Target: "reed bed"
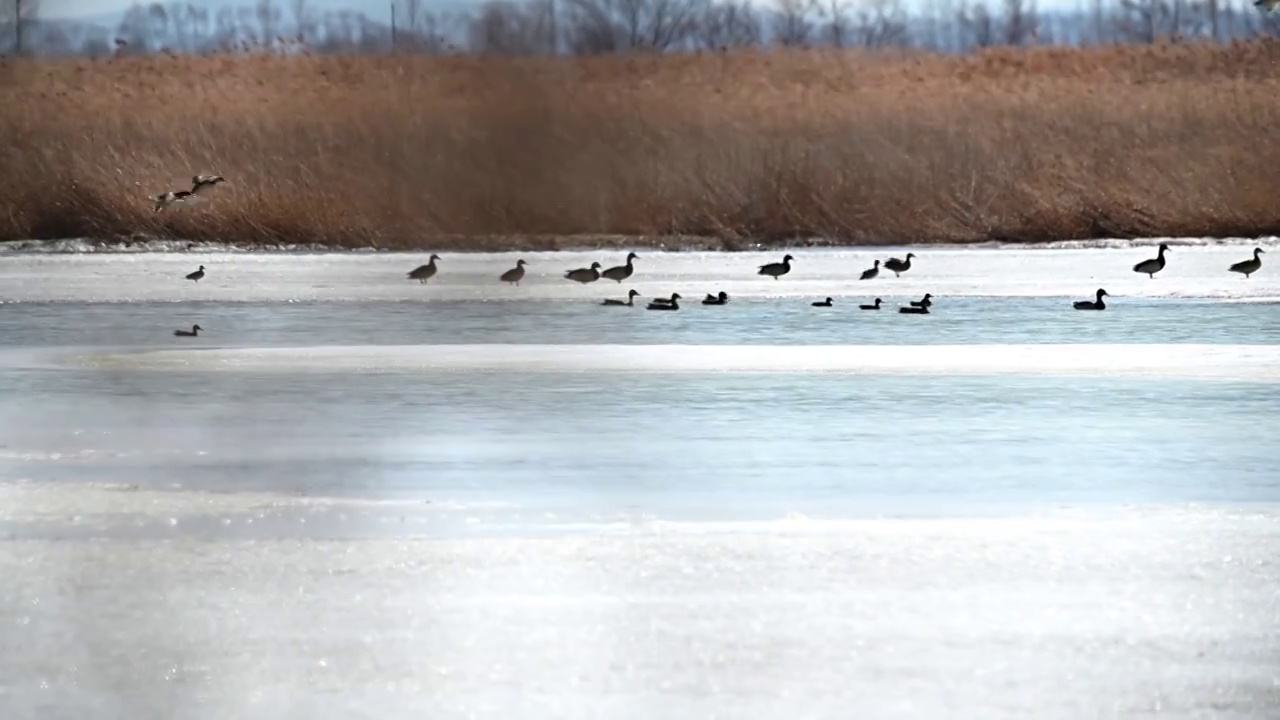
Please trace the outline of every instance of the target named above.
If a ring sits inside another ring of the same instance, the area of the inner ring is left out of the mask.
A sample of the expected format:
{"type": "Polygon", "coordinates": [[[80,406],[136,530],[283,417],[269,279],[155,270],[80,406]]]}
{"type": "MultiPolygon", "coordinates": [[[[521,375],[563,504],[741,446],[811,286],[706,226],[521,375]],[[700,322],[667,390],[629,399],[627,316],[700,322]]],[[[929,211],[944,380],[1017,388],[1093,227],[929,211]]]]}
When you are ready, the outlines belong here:
{"type": "Polygon", "coordinates": [[[106,60],[7,61],[0,70],[0,239],[147,236],[244,242],[473,250],[552,248],[589,236],[631,243],[709,243],[726,248],[807,240],[856,244],[1055,240],[1093,237],[1248,236],[1280,233],[1280,140],[1280,41],[1054,49],[996,49],[969,56],[810,50],[577,58],[255,55],[129,57],[106,60]],[[210,171],[227,177],[206,202],[154,213],[147,196],[188,183],[191,175],[210,171]]]}

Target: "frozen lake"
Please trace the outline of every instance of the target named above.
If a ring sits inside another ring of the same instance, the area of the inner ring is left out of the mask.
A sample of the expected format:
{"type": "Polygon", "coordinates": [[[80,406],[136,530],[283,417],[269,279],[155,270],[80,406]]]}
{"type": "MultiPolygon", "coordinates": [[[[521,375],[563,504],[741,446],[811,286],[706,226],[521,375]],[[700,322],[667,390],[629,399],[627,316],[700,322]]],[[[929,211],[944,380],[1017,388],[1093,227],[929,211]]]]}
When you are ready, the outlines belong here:
{"type": "Polygon", "coordinates": [[[574,267],[620,264],[625,253],[442,254],[439,276],[424,286],[403,277],[428,254],[0,253],[0,578],[0,715],[6,717],[383,718],[704,718],[845,717],[1086,718],[1131,716],[1273,718],[1280,692],[1280,277],[1267,264],[1249,280],[1225,271],[1254,245],[1181,243],[1155,280],[1129,270],[1155,248],[918,249],[911,272],[858,282],[862,269],[908,250],[794,251],[793,272],[776,282],[753,272],[783,254],[641,253],[631,280],[579,286],[560,277],[574,267]],[[693,301],[674,314],[598,305],[633,288],[645,299],[677,292],[693,301]],[[899,316],[896,307],[929,292],[936,302],[930,316],[899,316]],[[1070,309],[1101,286],[1112,295],[1103,314],[1070,309]],[[530,263],[520,288],[496,281],[520,256],[530,263]],[[729,305],[704,308],[696,300],[724,289],[729,305]],[[207,331],[196,339],[171,336],[197,322],[207,331]],[[181,278],[202,263],[209,274],[197,285],[181,278]],[[880,313],[856,309],[876,296],[887,302],[880,313]]]}

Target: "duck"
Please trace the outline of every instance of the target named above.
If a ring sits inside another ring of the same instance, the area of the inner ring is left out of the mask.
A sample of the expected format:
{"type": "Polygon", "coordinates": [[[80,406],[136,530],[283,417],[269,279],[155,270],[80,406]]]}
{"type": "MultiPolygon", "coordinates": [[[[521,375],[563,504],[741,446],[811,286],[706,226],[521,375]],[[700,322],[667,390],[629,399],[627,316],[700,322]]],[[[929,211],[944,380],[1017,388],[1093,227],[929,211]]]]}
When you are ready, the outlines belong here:
{"type": "Polygon", "coordinates": [[[905,306],[899,308],[899,313],[904,314],[930,314],[929,308],[922,306],[905,306]]]}
{"type": "Polygon", "coordinates": [[[859,306],[859,310],[880,310],[882,302],[883,302],[881,298],[876,298],[873,304],[864,304],[859,306]]]}
{"type": "Polygon", "coordinates": [[[565,273],[565,278],[585,284],[593,282],[599,279],[600,275],[599,268],[602,266],[597,262],[593,262],[589,268],[581,268],[572,270],[565,273]]]}
{"type": "Polygon", "coordinates": [[[499,277],[500,281],[510,283],[518,286],[520,281],[525,276],[525,271],[524,267],[527,263],[522,259],[517,260],[516,267],[505,272],[499,277]]]}
{"type": "Polygon", "coordinates": [[[187,274],[184,278],[192,281],[197,282],[205,276],[205,266],[200,265],[197,271],[187,274]]]}
{"type": "Polygon", "coordinates": [[[1259,255],[1266,252],[1260,248],[1254,247],[1252,259],[1236,263],[1227,268],[1231,272],[1242,273],[1247,278],[1253,273],[1258,271],[1261,266],[1261,260],[1259,255]]]}
{"type": "Polygon", "coordinates": [[[602,272],[601,276],[608,279],[612,279],[620,283],[631,276],[634,272],[633,259],[638,259],[638,255],[631,251],[626,257],[626,261],[624,265],[612,267],[602,272]]]}
{"type": "Polygon", "coordinates": [[[816,307],[829,307],[833,306],[833,300],[831,297],[827,297],[824,301],[816,301],[811,303],[811,306],[816,307]]]}
{"type": "Polygon", "coordinates": [[[911,267],[911,259],[916,256],[910,252],[905,255],[905,260],[900,260],[896,258],[890,258],[883,263],[885,268],[894,272],[896,277],[900,276],[900,273],[908,271],[911,267]]]}
{"type": "Polygon", "coordinates": [[[437,273],[436,261],[440,259],[438,255],[432,254],[429,259],[428,264],[420,266],[411,271],[407,275],[408,279],[416,279],[424,284],[437,273]]]}
{"type": "Polygon", "coordinates": [[[626,306],[630,307],[634,305],[634,297],[641,295],[637,290],[631,289],[628,294],[628,299],[625,301],[613,299],[606,299],[602,301],[601,305],[612,306],[626,306]]]}
{"type": "Polygon", "coordinates": [[[721,290],[716,296],[709,293],[706,296],[702,301],[702,305],[724,305],[728,303],[729,297],[727,293],[721,290]]]}
{"type": "Polygon", "coordinates": [[[782,275],[786,274],[791,271],[790,263],[794,258],[788,253],[780,263],[771,263],[760,266],[757,274],[771,276],[776,280],[782,275]]]}
{"type": "Polygon", "coordinates": [[[192,326],[192,330],[188,331],[184,330],[173,330],[173,335],[181,337],[197,337],[202,328],[197,324],[192,326]]]}
{"type": "Polygon", "coordinates": [[[1073,308],[1077,310],[1105,310],[1106,306],[1102,298],[1110,295],[1103,289],[1099,288],[1096,292],[1096,301],[1078,301],[1073,304],[1073,308]]]}
{"type": "Polygon", "coordinates": [[[677,301],[682,297],[677,293],[673,293],[669,300],[662,302],[651,302],[647,307],[648,310],[667,310],[674,311],[679,309],[677,301]]]}
{"type": "Polygon", "coordinates": [[[874,262],[873,267],[862,272],[860,276],[860,280],[866,280],[875,278],[879,272],[880,262],[877,258],[874,262]]]}
{"type": "Polygon", "coordinates": [[[920,301],[911,301],[910,305],[914,307],[920,307],[927,308],[932,305],[931,298],[931,294],[926,293],[920,301]]]}
{"type": "Polygon", "coordinates": [[[1157,257],[1140,262],[1133,266],[1133,270],[1138,273],[1148,274],[1149,278],[1153,278],[1155,273],[1160,271],[1166,266],[1165,253],[1170,250],[1167,244],[1161,243],[1158,248],[1157,257]]]}
{"type": "Polygon", "coordinates": [[[225,181],[221,175],[211,175],[199,174],[192,177],[192,187],[188,190],[169,191],[150,197],[154,202],[154,212],[158,212],[176,203],[184,202],[194,196],[204,193],[217,184],[225,181]]]}

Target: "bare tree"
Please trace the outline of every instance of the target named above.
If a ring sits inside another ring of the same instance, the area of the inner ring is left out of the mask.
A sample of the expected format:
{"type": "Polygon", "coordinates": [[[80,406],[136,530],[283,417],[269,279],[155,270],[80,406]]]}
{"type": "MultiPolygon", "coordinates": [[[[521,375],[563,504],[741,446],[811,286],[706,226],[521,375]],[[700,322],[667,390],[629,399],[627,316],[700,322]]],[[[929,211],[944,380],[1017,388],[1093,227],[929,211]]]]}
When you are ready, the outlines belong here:
{"type": "Polygon", "coordinates": [[[565,34],[570,49],[579,55],[638,50],[659,52],[680,47],[693,38],[707,0],[568,0],[565,34]]]}
{"type": "Polygon", "coordinates": [[[962,4],[959,13],[959,24],[965,34],[963,45],[965,49],[976,47],[980,48],[993,46],[997,41],[997,31],[995,22],[988,8],[983,0],[979,0],[975,5],[962,4]]]}
{"type": "Polygon", "coordinates": [[[824,9],[828,21],[824,29],[827,41],[834,47],[843,48],[849,43],[850,27],[851,21],[849,17],[850,0],[826,0],[824,9]]]}
{"type": "Polygon", "coordinates": [[[281,11],[269,0],[258,0],[254,8],[261,42],[263,49],[275,46],[281,38],[281,11]]]}
{"type": "Polygon", "coordinates": [[[761,41],[762,33],[761,20],[748,0],[740,3],[733,0],[722,2],[708,2],[703,5],[701,16],[696,23],[694,31],[695,46],[705,49],[725,49],[758,45],[761,41]]]}
{"type": "Polygon", "coordinates": [[[6,47],[15,54],[23,54],[29,52],[31,48],[30,31],[39,19],[40,0],[0,0],[0,28],[8,29],[0,47],[6,47]]]}
{"type": "Polygon", "coordinates": [[[871,48],[908,45],[910,41],[908,29],[908,15],[900,0],[863,0],[854,16],[851,27],[852,41],[864,47],[871,48]]]}
{"type": "Polygon", "coordinates": [[[817,4],[817,0],[778,0],[776,13],[773,18],[772,29],[775,42],[788,47],[808,45],[815,27],[815,17],[821,14],[820,8],[817,4]]]}
{"type": "Polygon", "coordinates": [[[554,6],[547,0],[531,0],[521,5],[509,0],[490,0],[483,4],[468,28],[468,43],[473,51],[488,54],[544,54],[553,52],[555,48],[554,6]]]}
{"type": "Polygon", "coordinates": [[[1024,45],[1034,40],[1038,33],[1036,8],[1033,0],[1028,8],[1024,4],[1024,0],[1004,0],[1004,44],[1009,45],[1024,45]]]}

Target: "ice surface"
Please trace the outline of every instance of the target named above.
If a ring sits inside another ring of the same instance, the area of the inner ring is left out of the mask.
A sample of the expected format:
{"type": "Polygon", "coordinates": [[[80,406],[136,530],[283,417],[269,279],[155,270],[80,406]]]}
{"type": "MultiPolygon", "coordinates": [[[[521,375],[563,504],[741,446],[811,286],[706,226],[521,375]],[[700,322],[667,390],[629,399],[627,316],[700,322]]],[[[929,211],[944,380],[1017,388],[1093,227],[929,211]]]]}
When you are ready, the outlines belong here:
{"type": "Polygon", "coordinates": [[[1263,268],[1250,279],[1226,271],[1230,264],[1249,258],[1255,243],[1244,244],[1178,245],[1168,254],[1168,267],[1153,280],[1132,271],[1134,263],[1154,256],[1154,246],[1074,249],[1016,249],[933,247],[787,251],[795,257],[792,272],[778,281],[756,275],[757,266],[782,259],[783,251],[741,253],[640,251],[635,274],[623,285],[605,279],[586,286],[562,278],[565,271],[599,261],[606,267],[623,263],[625,251],[442,254],[439,274],[425,286],[404,276],[427,258],[428,253],[283,254],[279,253],[76,254],[0,253],[0,302],[69,301],[219,301],[223,302],[397,300],[554,300],[622,297],[634,286],[645,298],[677,292],[697,301],[707,292],[727,291],[731,297],[918,296],[922,295],[1011,297],[1056,296],[1089,299],[1099,286],[1118,297],[1246,299],[1280,303],[1280,275],[1269,264],[1280,261],[1275,242],[1264,242],[1263,268]],[[911,270],[897,279],[888,270],[872,281],[859,281],[857,276],[875,260],[903,256],[907,250],[917,253],[911,270]],[[528,260],[526,279],[517,288],[497,280],[519,258],[528,260]],[[197,284],[182,278],[203,263],[209,273],[197,284]]]}
{"type": "Polygon", "coordinates": [[[428,371],[501,370],[517,372],[826,372],[896,374],[1050,374],[1170,376],[1272,381],[1280,379],[1280,345],[1184,344],[1101,345],[1079,344],[977,345],[854,345],[784,346],[762,345],[512,345],[508,344],[204,349],[62,355],[69,365],[104,370],[160,370],[244,372],[351,371],[428,371]]]}

